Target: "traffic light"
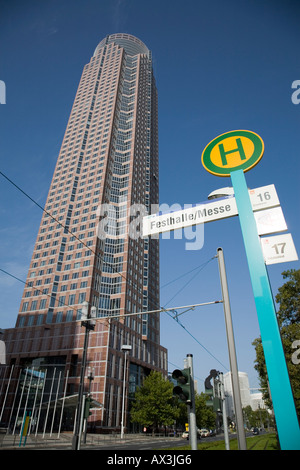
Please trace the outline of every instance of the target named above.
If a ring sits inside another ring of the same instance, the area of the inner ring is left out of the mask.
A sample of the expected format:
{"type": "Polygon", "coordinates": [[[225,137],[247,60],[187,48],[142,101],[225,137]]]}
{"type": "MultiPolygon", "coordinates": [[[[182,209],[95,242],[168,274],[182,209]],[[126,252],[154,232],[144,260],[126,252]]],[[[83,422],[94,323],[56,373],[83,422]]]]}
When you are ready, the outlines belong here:
{"type": "Polygon", "coordinates": [[[92,401],[92,398],[90,397],[86,397],[84,407],[84,419],[88,419],[89,416],[93,414],[92,413],[90,410],[91,405],[92,401]]]}
{"type": "Polygon", "coordinates": [[[210,375],[205,379],[205,393],[207,397],[206,402],[206,406],[211,407],[212,407],[214,411],[219,411],[221,410],[221,406],[219,396],[219,384],[217,378],[219,374],[220,373],[215,370],[215,369],[210,371],[210,375]],[[211,383],[211,379],[213,379],[213,384],[211,383]]]}
{"type": "Polygon", "coordinates": [[[186,368],[182,370],[176,369],[175,369],[172,374],[172,378],[176,380],[178,385],[173,388],[173,396],[177,396],[179,399],[179,401],[187,404],[191,404],[192,402],[191,376],[190,368],[186,368]]]}
{"type": "Polygon", "coordinates": [[[209,407],[213,407],[213,403],[214,391],[213,386],[211,383],[211,379],[216,377],[217,376],[217,372],[216,370],[212,370],[211,369],[210,374],[205,380],[204,387],[205,385],[205,394],[207,397],[206,401],[206,405],[209,407]]]}

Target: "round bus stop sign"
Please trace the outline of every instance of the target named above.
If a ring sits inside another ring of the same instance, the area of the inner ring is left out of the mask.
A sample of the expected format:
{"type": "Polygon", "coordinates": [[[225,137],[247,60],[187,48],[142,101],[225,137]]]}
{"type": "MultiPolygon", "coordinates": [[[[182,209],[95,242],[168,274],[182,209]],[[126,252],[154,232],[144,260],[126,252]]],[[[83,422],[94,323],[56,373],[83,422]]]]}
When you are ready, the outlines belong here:
{"type": "Polygon", "coordinates": [[[236,130],[222,134],[211,141],[205,148],[202,154],[202,164],[207,171],[218,176],[230,176],[231,172],[238,170],[248,171],[256,165],[263,156],[264,148],[263,140],[256,133],[246,130],[236,130]]]}

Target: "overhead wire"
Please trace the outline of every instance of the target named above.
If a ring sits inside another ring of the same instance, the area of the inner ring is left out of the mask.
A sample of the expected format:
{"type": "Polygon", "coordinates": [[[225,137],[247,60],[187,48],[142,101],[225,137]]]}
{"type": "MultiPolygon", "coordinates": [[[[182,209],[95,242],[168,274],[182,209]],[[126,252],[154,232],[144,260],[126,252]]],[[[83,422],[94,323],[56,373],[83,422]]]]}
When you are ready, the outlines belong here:
{"type": "MultiPolygon", "coordinates": [[[[188,281],[183,285],[181,289],[179,289],[175,295],[165,304],[165,306],[169,304],[179,293],[187,287],[187,285],[191,283],[199,274],[214,258],[214,256],[207,261],[198,267],[199,269],[199,271],[188,281]]],[[[182,276],[176,279],[177,280],[184,276],[182,276]]],[[[189,272],[192,272],[196,269],[193,270],[189,272]]]]}
{"type": "MultiPolygon", "coordinates": [[[[82,239],[81,239],[66,226],[62,222],[58,221],[55,217],[36,201],[25,191],[0,170],[0,174],[11,184],[26,197],[38,207],[53,220],[66,230],[79,241],[90,251],[96,256],[101,259],[103,263],[109,266],[119,275],[126,280],[126,277],[121,273],[115,269],[114,265],[108,262],[89,246],[84,243],[82,239]]],[[[165,306],[172,300],[191,282],[215,257],[213,257],[201,265],[186,273],[171,281],[163,286],[164,287],[170,284],[192,272],[199,269],[199,271],[169,300],[165,306]]],[[[159,311],[167,313],[172,319],[175,319],[178,324],[204,349],[216,360],[224,367],[226,367],[203,345],[193,336],[179,320],[174,318],[170,313],[166,311],[165,307],[162,307],[159,311]]],[[[27,283],[13,275],[4,270],[0,268],[1,271],[6,274],[25,284],[26,285],[27,283]]],[[[111,316],[105,316],[101,317],[97,317],[97,319],[105,319],[114,318],[111,316]]],[[[73,307],[71,308],[77,312],[77,313],[81,311],[73,307]]],[[[53,296],[46,294],[50,298],[53,296]]],[[[141,312],[137,314],[142,314],[146,312],[141,312]]],[[[67,304],[61,303],[62,306],[67,304]]]]}
{"type": "MultiPolygon", "coordinates": [[[[200,269],[199,270],[174,296],[165,304],[165,306],[169,304],[171,300],[173,300],[180,292],[186,288],[189,283],[193,281],[204,268],[214,259],[215,259],[215,256],[214,256],[205,262],[201,265],[185,274],[179,277],[173,281],[171,281],[167,284],[165,286],[170,284],[175,281],[180,279],[186,275],[196,270],[196,269],[200,269]]],[[[178,315],[176,315],[176,317],[171,315],[168,311],[165,311],[165,313],[178,323],[203,349],[214,359],[227,370],[229,370],[227,366],[226,366],[217,358],[187,329],[178,319],[178,315]]],[[[216,302],[211,302],[214,303],[218,303],[221,301],[214,301],[216,302]]],[[[176,310],[175,308],[174,311],[176,310]]]]}
{"type": "Polygon", "coordinates": [[[0,174],[10,183],[26,197],[30,200],[46,214],[63,228],[71,235],[73,236],[83,245],[97,257],[105,264],[109,266],[113,269],[114,269],[115,273],[118,274],[126,280],[126,277],[116,269],[114,265],[108,262],[89,246],[73,232],[66,226],[61,222],[59,221],[50,213],[42,206],[36,201],[19,186],[14,182],[0,170],[0,174]]]}
{"type": "MultiPolygon", "coordinates": [[[[140,315],[152,313],[158,313],[162,312],[166,313],[182,327],[201,347],[213,358],[221,365],[228,370],[228,368],[220,361],[193,335],[187,329],[178,319],[173,317],[168,311],[174,311],[182,308],[193,307],[201,306],[203,304],[196,304],[189,306],[181,306],[167,309],[163,308],[156,310],[145,312],[137,312],[130,314],[119,315],[113,316],[106,316],[98,317],[94,320],[99,321],[103,320],[106,321],[112,319],[116,319],[122,317],[120,316],[140,315]]],[[[0,271],[9,276],[26,285],[27,285],[27,282],[10,273],[0,267],[0,271]]],[[[81,310],[76,308],[72,306],[72,310],[78,313],[81,313],[81,310]]],[[[69,306],[63,302],[60,302],[60,305],[69,306]]],[[[44,294],[50,298],[53,297],[49,294],[44,294]]],[[[79,320],[74,320],[67,323],[77,322],[79,320]]],[[[37,290],[41,292],[39,288],[37,290]]],[[[215,302],[218,303],[218,301],[215,302]]]]}

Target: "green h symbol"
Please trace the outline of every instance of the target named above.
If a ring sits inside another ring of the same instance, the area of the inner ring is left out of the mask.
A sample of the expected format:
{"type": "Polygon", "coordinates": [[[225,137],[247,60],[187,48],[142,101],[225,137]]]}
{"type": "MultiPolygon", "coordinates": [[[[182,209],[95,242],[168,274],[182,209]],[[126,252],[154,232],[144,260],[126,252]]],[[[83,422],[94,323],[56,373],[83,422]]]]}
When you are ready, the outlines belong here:
{"type": "Polygon", "coordinates": [[[238,138],[236,139],[237,147],[236,149],[229,150],[225,152],[223,143],[219,144],[219,149],[223,166],[228,165],[226,155],[231,153],[238,152],[239,152],[241,160],[246,160],[246,157],[241,140],[242,139],[238,138]]]}

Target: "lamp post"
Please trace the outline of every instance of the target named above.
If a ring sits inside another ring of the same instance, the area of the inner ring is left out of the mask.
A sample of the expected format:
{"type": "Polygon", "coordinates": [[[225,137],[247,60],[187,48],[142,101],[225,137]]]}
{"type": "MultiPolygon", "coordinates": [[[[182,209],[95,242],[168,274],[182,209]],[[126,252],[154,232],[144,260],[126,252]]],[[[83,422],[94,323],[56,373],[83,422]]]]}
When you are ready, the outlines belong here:
{"type": "Polygon", "coordinates": [[[72,450],[80,450],[80,442],[81,438],[83,417],[84,397],[84,378],[86,365],[87,353],[89,334],[90,330],[94,330],[95,326],[96,311],[96,307],[92,307],[89,316],[88,309],[88,302],[83,302],[81,312],[81,326],[85,328],[85,336],[84,341],[82,361],[79,388],[78,395],[77,410],[76,423],[75,430],[72,442],[72,450]]]}
{"type": "Polygon", "coordinates": [[[125,351],[124,358],[124,364],[123,383],[123,388],[122,407],[121,426],[121,439],[125,438],[124,437],[124,419],[125,399],[125,394],[126,388],[125,384],[126,374],[126,363],[128,351],[129,351],[133,348],[132,347],[131,345],[122,345],[121,350],[124,351],[125,351]]]}
{"type": "MultiPolygon", "coordinates": [[[[88,367],[88,371],[87,378],[89,381],[89,385],[88,396],[90,399],[91,395],[91,384],[94,379],[94,368],[88,367]]],[[[83,442],[86,443],[87,431],[88,422],[87,424],[88,418],[85,418],[85,424],[84,433],[83,442]]]]}

